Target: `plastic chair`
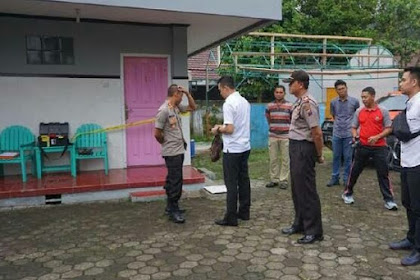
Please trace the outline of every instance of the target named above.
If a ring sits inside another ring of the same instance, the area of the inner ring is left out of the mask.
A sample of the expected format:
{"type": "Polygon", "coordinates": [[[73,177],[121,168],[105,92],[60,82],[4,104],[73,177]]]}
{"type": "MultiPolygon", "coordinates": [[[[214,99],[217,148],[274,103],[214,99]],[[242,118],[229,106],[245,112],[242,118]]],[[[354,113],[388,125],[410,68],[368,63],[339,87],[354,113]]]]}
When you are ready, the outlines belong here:
{"type": "Polygon", "coordinates": [[[84,124],[79,127],[76,132],[76,137],[75,141],[71,147],[73,150],[73,156],[71,160],[73,161],[72,168],[72,174],[76,174],[77,170],[77,160],[94,159],[104,159],[104,166],[105,174],[108,175],[108,162],[107,139],[107,134],[104,132],[96,132],[102,129],[100,125],[91,123],[89,124],[84,124]]]}

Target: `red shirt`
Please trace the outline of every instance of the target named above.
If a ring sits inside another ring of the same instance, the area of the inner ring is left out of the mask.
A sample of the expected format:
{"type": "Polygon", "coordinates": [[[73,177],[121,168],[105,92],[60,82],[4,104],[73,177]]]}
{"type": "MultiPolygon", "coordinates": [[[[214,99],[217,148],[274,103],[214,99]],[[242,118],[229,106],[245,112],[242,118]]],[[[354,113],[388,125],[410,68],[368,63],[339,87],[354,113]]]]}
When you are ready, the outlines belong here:
{"type": "Polygon", "coordinates": [[[391,122],[388,111],[385,109],[376,105],[374,108],[370,109],[364,107],[356,111],[356,116],[354,124],[353,122],[353,127],[356,128],[360,126],[360,130],[359,135],[361,144],[367,146],[372,146],[377,147],[386,146],[386,142],[385,138],[382,138],[372,145],[368,143],[368,138],[375,135],[379,134],[386,128],[391,126],[391,122]]]}

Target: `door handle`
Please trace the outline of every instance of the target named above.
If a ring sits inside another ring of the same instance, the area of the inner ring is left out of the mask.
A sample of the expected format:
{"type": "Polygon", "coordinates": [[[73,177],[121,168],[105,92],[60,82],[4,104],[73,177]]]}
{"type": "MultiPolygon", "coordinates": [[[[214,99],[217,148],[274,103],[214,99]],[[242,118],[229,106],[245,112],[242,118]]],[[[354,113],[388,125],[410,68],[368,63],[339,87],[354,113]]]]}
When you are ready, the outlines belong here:
{"type": "Polygon", "coordinates": [[[132,109],[129,109],[127,105],[125,105],[125,120],[127,120],[129,116],[129,113],[132,112],[132,109]]]}

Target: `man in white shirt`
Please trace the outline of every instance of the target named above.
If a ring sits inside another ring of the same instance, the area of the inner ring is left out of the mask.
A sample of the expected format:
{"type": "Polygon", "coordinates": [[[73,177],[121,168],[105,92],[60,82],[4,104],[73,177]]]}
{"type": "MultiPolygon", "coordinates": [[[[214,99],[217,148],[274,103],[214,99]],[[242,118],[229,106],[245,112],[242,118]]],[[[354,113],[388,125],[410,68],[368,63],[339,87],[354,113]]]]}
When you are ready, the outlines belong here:
{"type": "MultiPolygon", "coordinates": [[[[420,135],[406,142],[401,142],[401,166],[403,167],[401,173],[401,190],[402,204],[407,210],[408,227],[409,227],[406,238],[400,241],[393,242],[389,244],[390,248],[396,250],[412,250],[410,254],[401,260],[401,264],[405,266],[410,266],[420,264],[420,190],[419,186],[420,178],[420,135]]],[[[408,125],[411,133],[414,134],[420,130],[420,67],[411,67],[405,69],[400,82],[400,88],[402,92],[408,96],[406,115],[408,125]]]]}
{"type": "Polygon", "coordinates": [[[223,226],[238,226],[238,219],[245,220],[249,220],[250,214],[250,181],[248,171],[248,160],[251,148],[250,143],[250,103],[236,91],[233,78],[229,76],[222,76],[218,82],[218,88],[222,97],[226,100],[223,106],[223,125],[217,124],[211,130],[214,135],[219,134],[223,134],[223,163],[224,179],[227,190],[226,207],[226,212],[224,218],[215,221],[216,224],[223,226]],[[238,199],[239,201],[239,210],[238,207],[238,199]]]}

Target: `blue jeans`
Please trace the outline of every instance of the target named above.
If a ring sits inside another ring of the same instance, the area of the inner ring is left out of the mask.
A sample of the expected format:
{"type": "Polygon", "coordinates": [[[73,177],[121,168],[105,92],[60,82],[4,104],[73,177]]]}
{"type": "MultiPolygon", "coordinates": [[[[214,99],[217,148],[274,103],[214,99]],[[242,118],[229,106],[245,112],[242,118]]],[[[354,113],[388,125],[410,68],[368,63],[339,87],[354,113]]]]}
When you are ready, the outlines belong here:
{"type": "Polygon", "coordinates": [[[352,137],[341,138],[334,135],[332,140],[333,154],[333,164],[332,179],[339,181],[340,175],[340,170],[341,164],[343,161],[343,180],[345,184],[348,179],[350,171],[353,150],[352,145],[352,137]]]}

